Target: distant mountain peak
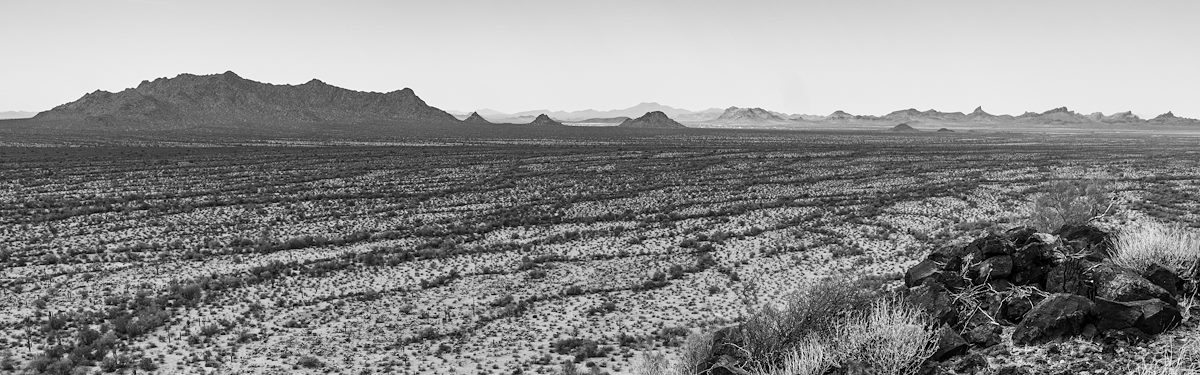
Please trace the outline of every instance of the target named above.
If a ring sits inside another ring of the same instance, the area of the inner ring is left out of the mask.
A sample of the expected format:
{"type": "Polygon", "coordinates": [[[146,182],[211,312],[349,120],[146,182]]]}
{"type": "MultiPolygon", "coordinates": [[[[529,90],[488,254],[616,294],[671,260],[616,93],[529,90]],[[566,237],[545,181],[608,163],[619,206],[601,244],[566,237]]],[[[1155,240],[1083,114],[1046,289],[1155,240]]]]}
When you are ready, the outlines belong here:
{"type": "Polygon", "coordinates": [[[661,111],[652,111],[634,119],[628,119],[619,124],[618,127],[635,128],[675,129],[687,128],[685,126],[672,119],[661,111]]]}
{"type": "Polygon", "coordinates": [[[491,124],[493,123],[485,119],[480,115],[476,112],[472,112],[467,118],[463,120],[464,123],[481,124],[491,124]]]}
{"type": "Polygon", "coordinates": [[[717,117],[716,121],[745,122],[785,122],[789,120],[779,114],[760,108],[740,108],[735,106],[731,106],[724,111],[721,115],[717,117]]]}
{"type": "Polygon", "coordinates": [[[174,77],[142,81],[137,87],[114,93],[97,90],[77,100],[38,114],[33,120],[54,120],[68,123],[67,127],[87,127],[97,123],[129,129],[161,130],[233,124],[276,124],[287,127],[300,123],[330,123],[395,122],[459,123],[452,115],[428,105],[407,88],[385,94],[349,90],[329,85],[315,78],[302,85],[276,85],[247,80],[230,71],[219,74],[206,75],[180,74],[174,77]]]}
{"type": "Polygon", "coordinates": [[[540,114],[528,125],[539,126],[565,126],[560,122],[556,121],[545,114],[540,114]]]}

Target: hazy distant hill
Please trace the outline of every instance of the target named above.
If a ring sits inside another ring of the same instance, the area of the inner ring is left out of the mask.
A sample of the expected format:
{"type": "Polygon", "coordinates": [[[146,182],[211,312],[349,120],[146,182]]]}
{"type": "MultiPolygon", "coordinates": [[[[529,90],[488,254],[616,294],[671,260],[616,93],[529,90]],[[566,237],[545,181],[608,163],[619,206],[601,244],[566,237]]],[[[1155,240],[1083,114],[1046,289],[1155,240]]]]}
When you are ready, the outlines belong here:
{"type": "Polygon", "coordinates": [[[35,116],[37,112],[17,111],[2,111],[0,114],[0,119],[20,119],[31,118],[35,116]]]}
{"type": "MultiPolygon", "coordinates": [[[[627,118],[635,118],[649,112],[662,112],[672,118],[684,121],[704,121],[714,119],[723,112],[719,109],[710,109],[699,111],[692,111],[664,105],[657,103],[650,102],[648,103],[641,103],[628,108],[609,110],[596,110],[590,109],[574,111],[549,110],[545,109],[508,113],[487,109],[481,109],[477,112],[495,122],[501,122],[524,123],[541,114],[545,114],[552,118],[569,123],[602,123],[601,119],[622,119],[618,123],[627,118]]],[[[465,118],[466,112],[452,112],[465,118]]]]}
{"type": "Polygon", "coordinates": [[[670,118],[664,113],[660,111],[648,112],[642,116],[635,119],[628,119],[620,124],[619,127],[632,128],[674,129],[682,129],[687,127],[670,118]]]}
{"type": "Polygon", "coordinates": [[[386,93],[362,92],[335,87],[315,79],[301,85],[273,85],[245,79],[232,72],[204,75],[182,74],[176,77],[144,81],[136,87],[118,92],[96,91],[77,100],[38,114],[31,120],[62,128],[97,128],[162,130],[233,124],[255,124],[260,127],[270,128],[276,125],[294,129],[298,124],[388,122],[459,123],[457,119],[448,113],[428,105],[407,88],[386,93]]]}

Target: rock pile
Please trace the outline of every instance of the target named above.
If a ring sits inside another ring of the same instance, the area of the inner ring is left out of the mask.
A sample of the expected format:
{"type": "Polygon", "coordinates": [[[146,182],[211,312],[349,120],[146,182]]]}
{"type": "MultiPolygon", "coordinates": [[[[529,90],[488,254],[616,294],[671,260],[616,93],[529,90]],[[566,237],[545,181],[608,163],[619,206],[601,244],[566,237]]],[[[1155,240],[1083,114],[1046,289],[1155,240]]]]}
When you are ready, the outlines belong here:
{"type": "Polygon", "coordinates": [[[999,344],[1004,327],[1013,327],[1012,342],[1018,345],[1038,344],[1073,336],[1104,340],[1141,341],[1178,325],[1183,317],[1176,297],[1195,292],[1196,286],[1167,268],[1156,265],[1142,271],[1124,268],[1110,261],[1110,234],[1091,226],[1065,226],[1051,235],[1024,227],[980,238],[965,246],[942,248],[908,270],[904,280],[910,301],[926,310],[944,327],[933,360],[942,360],[965,352],[972,347],[987,348],[999,344]]]}

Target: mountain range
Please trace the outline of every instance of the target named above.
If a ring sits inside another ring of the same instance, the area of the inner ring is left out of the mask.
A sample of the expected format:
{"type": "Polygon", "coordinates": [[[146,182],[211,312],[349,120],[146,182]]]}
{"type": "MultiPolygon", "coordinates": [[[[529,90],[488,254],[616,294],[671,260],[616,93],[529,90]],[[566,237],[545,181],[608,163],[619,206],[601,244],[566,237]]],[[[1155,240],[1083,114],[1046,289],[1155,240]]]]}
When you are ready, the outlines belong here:
{"type": "Polygon", "coordinates": [[[0,111],[0,119],[21,119],[30,118],[34,117],[37,113],[36,112],[18,111],[0,111]]]}
{"type": "Polygon", "coordinates": [[[11,119],[0,121],[0,130],[38,130],[102,132],[139,131],[204,131],[213,130],[279,135],[332,132],[357,136],[371,136],[372,132],[403,134],[412,129],[424,129],[425,134],[436,134],[447,127],[482,126],[498,129],[512,129],[489,125],[529,124],[531,129],[565,129],[576,123],[624,128],[675,129],[689,127],[839,128],[845,126],[886,129],[902,123],[909,127],[926,123],[949,124],[961,127],[981,124],[996,128],[1015,123],[1080,128],[1103,124],[1141,125],[1200,126],[1200,121],[1176,116],[1170,112],[1145,120],[1130,112],[1081,114],[1062,107],[1038,113],[1029,112],[1016,116],[991,114],[978,107],[970,113],[909,109],[896,111],[880,116],[851,114],[844,111],[836,111],[826,116],[785,114],[754,107],[736,107],[691,111],[654,103],[642,103],[629,108],[604,111],[528,111],[511,114],[482,110],[456,116],[426,103],[409,88],[383,93],[356,91],[333,86],[316,79],[296,85],[262,83],[243,78],[232,72],[209,75],[181,74],[172,78],[158,78],[118,92],[96,91],[27,119],[11,119]]]}

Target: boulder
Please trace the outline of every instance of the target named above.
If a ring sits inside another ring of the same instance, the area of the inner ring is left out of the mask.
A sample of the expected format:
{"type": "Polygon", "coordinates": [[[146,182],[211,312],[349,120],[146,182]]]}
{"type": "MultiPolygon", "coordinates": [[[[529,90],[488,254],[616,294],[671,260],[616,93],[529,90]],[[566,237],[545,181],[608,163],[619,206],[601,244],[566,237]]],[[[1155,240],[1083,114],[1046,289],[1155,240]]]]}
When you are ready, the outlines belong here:
{"type": "Polygon", "coordinates": [[[1016,285],[1034,285],[1043,290],[1047,273],[1058,263],[1055,253],[1058,243],[1043,243],[1037,240],[1020,248],[1012,254],[1013,270],[1009,278],[1016,285]]]}
{"type": "Polygon", "coordinates": [[[1140,308],[1140,318],[1135,324],[1136,328],[1149,335],[1153,335],[1161,333],[1179,324],[1182,320],[1182,315],[1180,309],[1175,305],[1160,300],[1152,299],[1151,300],[1135,301],[1129,303],[1140,308]]]}
{"type": "Polygon", "coordinates": [[[958,312],[954,305],[954,301],[945,288],[936,282],[927,282],[927,283],[910,289],[908,297],[910,303],[914,306],[918,306],[922,309],[939,324],[957,324],[958,318],[958,312]]]}
{"type": "Polygon", "coordinates": [[[1097,319],[1096,323],[1096,328],[1102,331],[1113,330],[1120,330],[1132,327],[1137,323],[1142,314],[1142,309],[1138,306],[1131,303],[1114,301],[1103,298],[1097,298],[1093,301],[1094,305],[1093,311],[1097,319]]]}
{"type": "Polygon", "coordinates": [[[930,358],[934,360],[939,361],[964,353],[969,349],[969,345],[964,338],[948,326],[943,326],[939,335],[937,342],[936,350],[930,358]]]}
{"type": "Polygon", "coordinates": [[[1002,327],[998,324],[994,323],[977,324],[972,328],[966,331],[963,336],[966,341],[976,347],[989,347],[997,344],[1001,342],[1002,327]]]}
{"type": "Polygon", "coordinates": [[[1010,229],[1005,234],[1006,239],[1012,244],[1015,249],[1027,246],[1032,243],[1041,242],[1044,237],[1038,237],[1039,233],[1035,228],[1027,226],[1023,226],[1010,229]]]}
{"type": "Polygon", "coordinates": [[[941,264],[931,259],[927,259],[908,269],[905,274],[905,286],[910,288],[921,284],[926,279],[938,275],[941,271],[941,264]]]}
{"type": "Polygon", "coordinates": [[[1024,316],[1029,312],[1039,303],[1044,299],[1042,296],[1034,294],[1024,298],[1013,298],[1005,300],[1001,307],[1000,314],[1003,319],[1014,324],[1021,322],[1024,316]]]}
{"type": "Polygon", "coordinates": [[[1051,269],[1047,274],[1045,283],[1047,291],[1053,293],[1068,293],[1089,296],[1094,293],[1091,277],[1089,271],[1096,264],[1080,259],[1068,259],[1051,269]]]}
{"type": "Polygon", "coordinates": [[[1004,278],[1010,275],[1013,270],[1013,261],[1011,256],[1007,255],[998,255],[986,259],[974,266],[972,270],[976,277],[978,282],[983,282],[983,280],[990,280],[1004,278]]]}
{"type": "Polygon", "coordinates": [[[1149,299],[1159,299],[1175,305],[1177,302],[1171,294],[1161,287],[1156,285],[1132,270],[1117,266],[1108,261],[1106,261],[1094,267],[1092,271],[1092,282],[1095,289],[1095,297],[1104,298],[1114,301],[1122,302],[1137,301],[1149,299]]]}
{"type": "Polygon", "coordinates": [[[1154,264],[1147,268],[1141,275],[1152,283],[1162,288],[1172,295],[1179,295],[1185,290],[1185,280],[1177,275],[1174,271],[1160,265],[1154,264]]]}
{"type": "Polygon", "coordinates": [[[1016,328],[1013,334],[1014,343],[1025,345],[1043,343],[1080,333],[1083,327],[1090,319],[1093,307],[1093,303],[1085,297],[1071,294],[1058,293],[1050,296],[1036,305],[1030,312],[1026,314],[1016,328]]]}
{"type": "Polygon", "coordinates": [[[1097,261],[1108,258],[1111,247],[1111,234],[1090,225],[1065,225],[1054,233],[1058,236],[1077,253],[1085,253],[1088,260],[1097,261]]]}

